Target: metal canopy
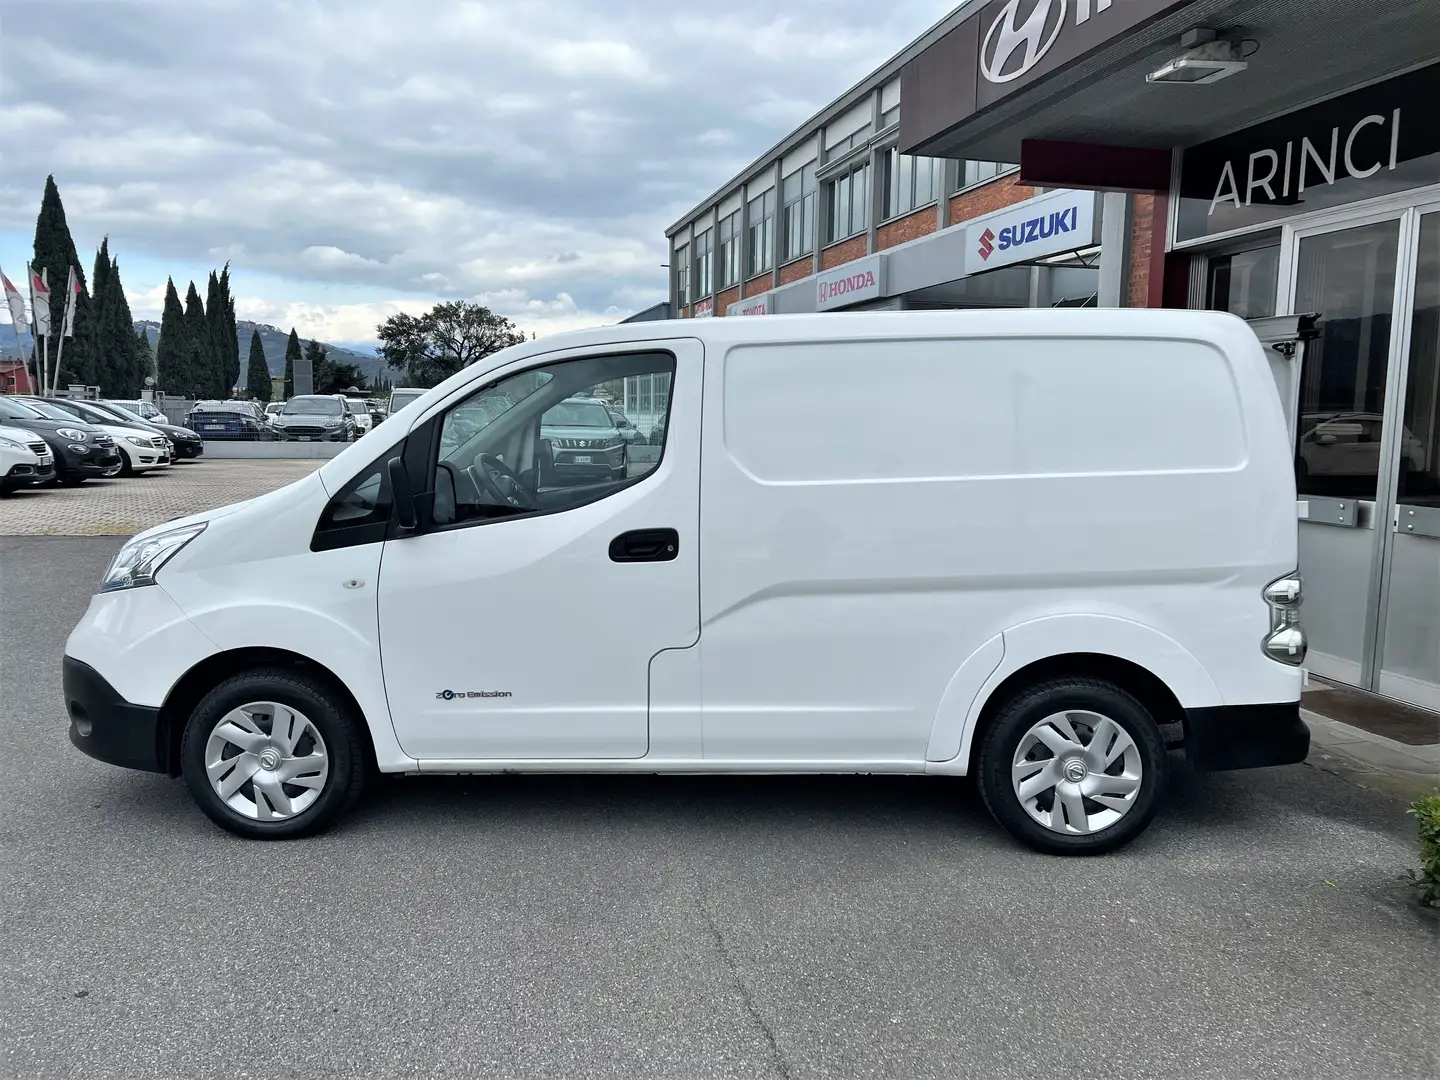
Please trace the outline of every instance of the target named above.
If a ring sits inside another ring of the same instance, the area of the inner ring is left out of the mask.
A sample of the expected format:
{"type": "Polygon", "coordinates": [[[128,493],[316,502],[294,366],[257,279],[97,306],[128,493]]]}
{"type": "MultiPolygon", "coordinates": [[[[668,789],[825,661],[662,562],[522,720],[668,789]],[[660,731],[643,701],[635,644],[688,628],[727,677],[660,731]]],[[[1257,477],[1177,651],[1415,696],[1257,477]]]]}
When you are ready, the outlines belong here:
{"type": "Polygon", "coordinates": [[[1440,3],[1435,0],[1196,0],[998,103],[915,150],[931,155],[1018,161],[1021,141],[1030,138],[1161,148],[1197,144],[1424,63],[1440,60],[1440,3]],[[1237,31],[1247,38],[1248,70],[1209,86],[1148,85],[1144,76],[1182,53],[1180,34],[1195,26],[1237,31]]]}

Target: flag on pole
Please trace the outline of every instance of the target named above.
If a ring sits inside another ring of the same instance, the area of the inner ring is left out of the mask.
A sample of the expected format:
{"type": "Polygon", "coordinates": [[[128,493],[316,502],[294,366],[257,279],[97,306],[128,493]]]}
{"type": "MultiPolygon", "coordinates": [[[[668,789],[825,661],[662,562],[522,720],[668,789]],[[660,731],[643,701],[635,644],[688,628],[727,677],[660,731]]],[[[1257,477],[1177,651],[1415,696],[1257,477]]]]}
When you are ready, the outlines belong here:
{"type": "Polygon", "coordinates": [[[63,322],[63,337],[74,337],[74,318],[77,301],[81,288],[75,268],[72,264],[69,269],[66,304],[63,322]]]}
{"type": "Polygon", "coordinates": [[[22,327],[26,325],[25,305],[22,296],[14,284],[4,274],[0,269],[0,280],[3,284],[6,300],[17,335],[22,327]]]}
{"type": "Polygon", "coordinates": [[[50,288],[48,284],[48,270],[43,269],[37,273],[30,267],[31,305],[37,336],[49,337],[51,330],[50,303],[50,288]]]}

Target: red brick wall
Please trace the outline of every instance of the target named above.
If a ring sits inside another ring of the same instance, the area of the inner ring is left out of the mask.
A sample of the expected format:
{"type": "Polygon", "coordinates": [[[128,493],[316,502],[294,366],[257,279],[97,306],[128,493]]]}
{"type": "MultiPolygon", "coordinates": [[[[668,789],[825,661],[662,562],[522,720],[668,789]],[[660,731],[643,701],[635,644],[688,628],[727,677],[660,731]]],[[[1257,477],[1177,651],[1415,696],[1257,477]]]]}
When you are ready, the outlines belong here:
{"type": "Polygon", "coordinates": [[[682,305],[679,311],[679,318],[689,318],[691,309],[689,305],[682,305]]]}
{"type": "Polygon", "coordinates": [[[937,212],[934,205],[881,225],[877,231],[877,250],[891,247],[935,232],[937,224],[937,212]]]}
{"type": "Polygon", "coordinates": [[[827,248],[822,253],[821,269],[828,269],[865,256],[867,252],[867,236],[861,234],[827,248]]]}
{"type": "Polygon", "coordinates": [[[803,257],[782,266],[780,270],[780,285],[788,284],[811,275],[813,271],[812,256],[808,254],[803,257]]]}
{"type": "Polygon", "coordinates": [[[772,279],[770,273],[768,272],[763,275],[755,277],[745,282],[744,287],[744,296],[749,297],[767,291],[771,286],[772,279]]]}
{"type": "Polygon", "coordinates": [[[1138,194],[1134,197],[1130,237],[1130,267],[1126,306],[1159,308],[1165,305],[1165,252],[1168,211],[1168,197],[1164,194],[1138,194]]]}
{"type": "Polygon", "coordinates": [[[950,205],[950,221],[954,224],[999,210],[1034,196],[1036,190],[1032,187],[1019,185],[1014,176],[1009,176],[952,197],[950,205]]]}
{"type": "Polygon", "coordinates": [[[727,312],[728,305],[741,299],[741,287],[737,285],[724,290],[715,297],[714,315],[723,317],[727,312]]]}

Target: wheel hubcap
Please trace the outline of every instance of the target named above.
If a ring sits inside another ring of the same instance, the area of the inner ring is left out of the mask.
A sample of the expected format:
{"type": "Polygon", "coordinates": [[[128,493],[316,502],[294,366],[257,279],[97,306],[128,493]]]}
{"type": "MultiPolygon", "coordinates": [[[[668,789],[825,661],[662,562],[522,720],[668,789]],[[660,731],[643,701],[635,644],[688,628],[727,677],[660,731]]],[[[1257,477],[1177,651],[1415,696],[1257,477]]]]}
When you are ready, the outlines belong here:
{"type": "Polygon", "coordinates": [[[319,730],[304,714],[277,702],[252,702],[226,713],[213,728],[205,747],[205,765],[212,788],[224,803],[241,816],[256,820],[282,820],[303,812],[317,800],[328,782],[328,751],[319,730]]]}
{"type": "Polygon", "coordinates": [[[1143,782],[1143,765],[1138,747],[1125,729],[1106,716],[1085,710],[1068,710],[1050,715],[1032,726],[1019,741],[1012,765],[1012,783],[1016,795],[1027,815],[1050,831],[1070,835],[1090,835],[1116,825],[1133,807],[1143,782]]]}

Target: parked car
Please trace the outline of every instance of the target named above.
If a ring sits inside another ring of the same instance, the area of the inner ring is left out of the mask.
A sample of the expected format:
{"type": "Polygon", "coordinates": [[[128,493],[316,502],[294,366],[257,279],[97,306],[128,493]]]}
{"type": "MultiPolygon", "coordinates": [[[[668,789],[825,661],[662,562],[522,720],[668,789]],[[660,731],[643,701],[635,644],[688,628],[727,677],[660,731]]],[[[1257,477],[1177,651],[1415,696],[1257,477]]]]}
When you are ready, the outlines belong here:
{"type": "Polygon", "coordinates": [[[356,436],[356,425],[341,395],[299,395],[289,399],[274,421],[282,437],[297,441],[353,441],[356,436]]]}
{"type": "Polygon", "coordinates": [[[553,453],[554,475],[558,483],[582,483],[587,481],[624,478],[628,467],[628,447],[611,414],[600,401],[587,397],[574,397],[559,402],[543,414],[541,421],[541,438],[549,440],[553,453]]]}
{"type": "Polygon", "coordinates": [[[133,424],[119,418],[88,400],[58,399],[45,399],[46,404],[65,411],[84,421],[100,426],[113,436],[126,458],[121,475],[134,475],[138,473],[168,466],[174,459],[174,445],[167,436],[147,423],[133,424]]]}
{"type": "Polygon", "coordinates": [[[149,421],[156,422],[167,422],[167,416],[152,401],[141,399],[104,399],[106,403],[123,407],[149,421]]]}
{"type": "Polygon", "coordinates": [[[284,401],[272,401],[265,404],[264,411],[267,417],[272,421],[284,407],[284,401]]]}
{"type": "Polygon", "coordinates": [[[5,426],[0,422],[0,496],[19,489],[47,482],[55,478],[54,456],[49,445],[37,433],[21,428],[5,426]]]}
{"type": "Polygon", "coordinates": [[[356,430],[356,437],[362,436],[372,429],[374,422],[372,417],[364,400],[341,396],[341,399],[354,422],[356,430]]]}
{"type": "Polygon", "coordinates": [[[86,407],[85,403],[68,399],[42,399],[22,397],[20,401],[43,414],[56,419],[71,418],[95,425],[111,436],[122,453],[122,467],[119,475],[130,476],[160,468],[168,467],[171,462],[171,444],[165,436],[117,422],[102,412],[86,407]]]}
{"type": "Polygon", "coordinates": [[[281,437],[259,406],[254,402],[233,400],[221,401],[198,401],[186,414],[184,426],[194,431],[206,440],[272,441],[281,437]]]}
{"type": "Polygon", "coordinates": [[[63,413],[61,419],[48,415],[13,397],[0,395],[0,423],[33,432],[41,437],[50,447],[55,460],[56,481],[67,486],[77,485],[91,478],[106,478],[118,475],[123,467],[122,454],[112,437],[99,427],[85,423],[63,413]]]}
{"type": "Polygon", "coordinates": [[[619,410],[607,405],[607,411],[614,426],[627,446],[637,444],[645,445],[648,441],[645,435],[619,410]]]}
{"type": "Polygon", "coordinates": [[[403,388],[393,388],[390,394],[387,411],[387,416],[392,416],[411,402],[417,400],[427,392],[426,388],[407,387],[403,388]]]}
{"type": "Polygon", "coordinates": [[[369,773],[662,772],[974,775],[987,808],[1016,839],[1043,851],[1069,855],[1114,850],[1142,833],[1159,807],[1169,768],[1167,737],[1180,739],[1192,768],[1215,770],[1300,763],[1310,747],[1299,706],[1305,648],[1292,456],[1265,349],[1242,320],[1216,312],[1036,309],[728,319],[625,324],[516,344],[461,370],[428,393],[434,408],[392,418],[394,438],[365,439],[286,488],[144,531],[121,547],[65,648],[63,682],[72,743],[99,760],[183,776],[199,807],[222,827],[255,838],[295,837],[320,830],[354,803],[369,773]],[[608,381],[671,374],[665,461],[635,475],[571,487],[550,483],[540,428],[621,445],[601,405],[580,395],[608,381]],[[444,446],[450,416],[501,395],[515,403],[467,439],[444,446]]]}
{"type": "Polygon", "coordinates": [[[157,420],[147,420],[131,410],[107,401],[86,401],[87,405],[107,412],[115,417],[118,421],[163,435],[170,440],[173,461],[203,456],[204,451],[203,440],[194,432],[182,426],[170,424],[163,419],[157,420]]]}

